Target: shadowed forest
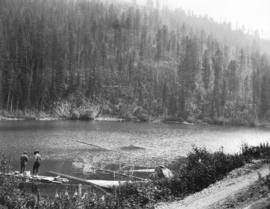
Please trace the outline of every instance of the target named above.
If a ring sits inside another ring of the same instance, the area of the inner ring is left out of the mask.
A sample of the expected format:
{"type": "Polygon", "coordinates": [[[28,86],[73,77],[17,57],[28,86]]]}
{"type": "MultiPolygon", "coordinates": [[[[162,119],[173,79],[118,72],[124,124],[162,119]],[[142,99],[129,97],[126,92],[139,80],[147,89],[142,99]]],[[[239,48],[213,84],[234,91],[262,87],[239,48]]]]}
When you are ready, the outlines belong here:
{"type": "Polygon", "coordinates": [[[12,112],[30,110],[47,112],[64,109],[76,116],[75,109],[97,107],[103,115],[115,115],[125,118],[137,117],[143,121],[154,117],[169,118],[173,120],[225,121],[229,123],[250,125],[258,121],[270,120],[270,42],[260,38],[256,35],[245,34],[242,29],[233,30],[228,23],[219,24],[206,17],[199,17],[180,9],[172,10],[160,7],[158,3],[150,1],[144,6],[133,3],[108,2],[81,0],[0,0],[0,109],[12,112]]]}

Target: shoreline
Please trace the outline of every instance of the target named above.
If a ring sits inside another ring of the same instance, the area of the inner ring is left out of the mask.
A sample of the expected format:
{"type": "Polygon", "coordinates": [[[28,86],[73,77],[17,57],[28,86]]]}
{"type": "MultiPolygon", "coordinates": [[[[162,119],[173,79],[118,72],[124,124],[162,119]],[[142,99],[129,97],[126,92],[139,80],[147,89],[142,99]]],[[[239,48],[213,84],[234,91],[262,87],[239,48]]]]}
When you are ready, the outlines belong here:
{"type": "Polygon", "coordinates": [[[17,113],[12,113],[4,114],[0,112],[0,121],[32,121],[30,120],[37,121],[93,121],[122,122],[129,122],[129,121],[141,123],[149,122],[150,123],[175,124],[190,126],[195,125],[205,125],[228,126],[251,127],[253,127],[270,128],[270,122],[266,121],[257,121],[251,124],[239,123],[232,122],[227,120],[201,120],[197,119],[189,120],[170,120],[166,118],[158,117],[149,118],[149,120],[141,121],[139,119],[133,118],[122,118],[117,116],[111,115],[101,115],[94,118],[85,120],[86,119],[75,119],[62,117],[42,112],[40,113],[23,114],[18,116],[17,113]]]}

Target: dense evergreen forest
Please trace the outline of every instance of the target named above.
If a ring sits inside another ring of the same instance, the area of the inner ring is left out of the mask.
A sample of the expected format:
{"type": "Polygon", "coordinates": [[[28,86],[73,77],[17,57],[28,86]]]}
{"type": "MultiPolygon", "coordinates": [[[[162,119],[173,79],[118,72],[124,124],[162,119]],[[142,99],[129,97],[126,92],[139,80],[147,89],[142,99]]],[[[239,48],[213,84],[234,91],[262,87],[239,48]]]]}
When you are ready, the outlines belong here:
{"type": "Polygon", "coordinates": [[[160,8],[158,1],[154,2],[150,1],[144,6],[134,3],[108,2],[93,0],[0,0],[0,109],[12,112],[20,110],[50,111],[64,104],[68,104],[69,111],[84,106],[99,105],[102,113],[129,118],[137,116],[172,118],[187,120],[198,119],[209,121],[226,121],[249,124],[257,120],[270,120],[270,42],[253,35],[246,34],[241,30],[232,30],[229,23],[218,24],[208,17],[198,17],[181,9],[171,10],[167,8],[160,8]]]}

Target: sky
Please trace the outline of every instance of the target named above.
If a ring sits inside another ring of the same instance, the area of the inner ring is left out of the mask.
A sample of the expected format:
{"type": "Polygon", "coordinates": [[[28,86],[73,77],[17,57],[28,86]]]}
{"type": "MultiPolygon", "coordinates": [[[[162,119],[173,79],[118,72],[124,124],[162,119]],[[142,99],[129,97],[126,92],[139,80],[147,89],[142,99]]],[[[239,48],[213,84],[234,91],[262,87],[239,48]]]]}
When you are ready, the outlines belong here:
{"type": "MultiPolygon", "coordinates": [[[[172,8],[181,8],[187,11],[192,11],[198,15],[207,15],[213,19],[218,22],[222,21],[231,22],[233,27],[241,28],[243,25],[246,29],[254,31],[258,31],[261,36],[265,38],[270,39],[270,0],[160,0],[161,4],[165,4],[172,8]]],[[[137,0],[138,3],[144,3],[148,0],[137,0]]],[[[155,2],[155,0],[152,1],[155,2]]]]}

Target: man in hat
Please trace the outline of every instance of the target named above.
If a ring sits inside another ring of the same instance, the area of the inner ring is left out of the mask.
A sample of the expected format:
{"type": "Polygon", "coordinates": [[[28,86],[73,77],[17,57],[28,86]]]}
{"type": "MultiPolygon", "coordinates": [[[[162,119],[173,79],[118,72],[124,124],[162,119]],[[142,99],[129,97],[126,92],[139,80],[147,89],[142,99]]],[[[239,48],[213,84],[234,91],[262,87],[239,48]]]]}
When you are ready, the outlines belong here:
{"type": "Polygon", "coordinates": [[[34,158],[35,162],[34,160],[33,171],[33,175],[37,175],[38,173],[39,168],[40,166],[41,160],[41,156],[39,152],[40,151],[35,151],[34,154],[34,158]]]}
{"type": "Polygon", "coordinates": [[[28,154],[27,156],[27,152],[23,152],[23,153],[20,158],[20,164],[21,166],[20,173],[23,173],[25,170],[27,163],[29,159],[28,154]]]}

